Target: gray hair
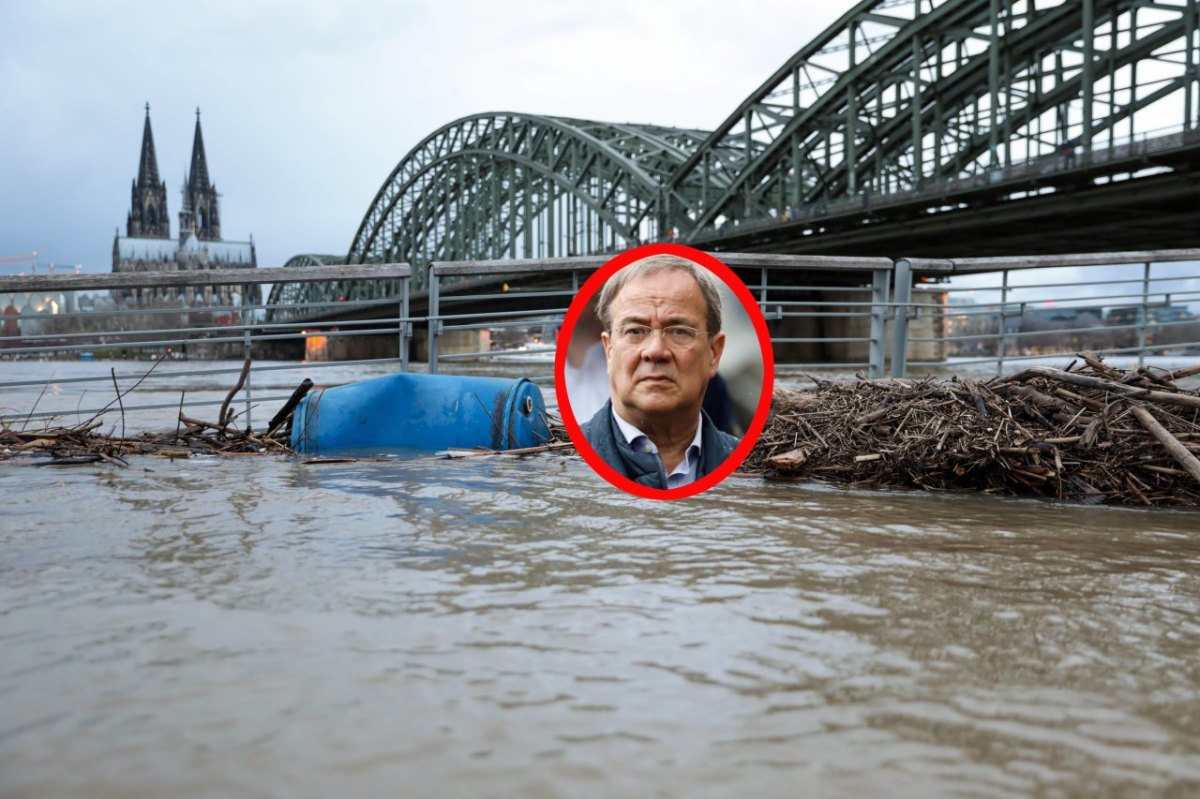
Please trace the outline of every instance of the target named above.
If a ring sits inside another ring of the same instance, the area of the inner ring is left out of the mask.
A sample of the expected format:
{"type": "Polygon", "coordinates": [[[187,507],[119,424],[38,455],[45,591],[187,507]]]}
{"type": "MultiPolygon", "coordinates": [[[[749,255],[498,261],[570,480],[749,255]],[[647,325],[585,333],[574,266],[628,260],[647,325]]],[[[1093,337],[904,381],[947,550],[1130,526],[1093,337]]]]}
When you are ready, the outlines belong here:
{"type": "Polygon", "coordinates": [[[612,331],[611,305],[624,287],[633,280],[666,271],[686,272],[696,281],[706,305],[706,326],[708,335],[714,335],[722,330],[722,309],[719,289],[715,278],[704,268],[687,259],[672,254],[660,254],[641,259],[620,270],[605,283],[599,294],[597,311],[603,330],[612,331]]]}

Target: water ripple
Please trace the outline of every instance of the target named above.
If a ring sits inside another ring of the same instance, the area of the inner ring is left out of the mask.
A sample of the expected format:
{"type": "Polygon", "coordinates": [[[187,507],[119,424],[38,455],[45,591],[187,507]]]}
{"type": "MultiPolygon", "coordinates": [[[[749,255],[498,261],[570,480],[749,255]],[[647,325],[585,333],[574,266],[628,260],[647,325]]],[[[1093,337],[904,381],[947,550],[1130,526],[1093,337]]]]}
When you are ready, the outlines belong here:
{"type": "Polygon", "coordinates": [[[375,461],[312,467],[287,459],[136,460],[131,470],[88,467],[55,475],[0,464],[8,502],[0,535],[0,794],[85,795],[388,793],[397,785],[444,786],[466,795],[725,795],[1064,796],[1187,795],[1200,790],[1200,669],[1200,545],[1193,514],[1060,507],[1045,503],[731,480],[699,498],[663,504],[617,493],[575,458],[375,461]]]}

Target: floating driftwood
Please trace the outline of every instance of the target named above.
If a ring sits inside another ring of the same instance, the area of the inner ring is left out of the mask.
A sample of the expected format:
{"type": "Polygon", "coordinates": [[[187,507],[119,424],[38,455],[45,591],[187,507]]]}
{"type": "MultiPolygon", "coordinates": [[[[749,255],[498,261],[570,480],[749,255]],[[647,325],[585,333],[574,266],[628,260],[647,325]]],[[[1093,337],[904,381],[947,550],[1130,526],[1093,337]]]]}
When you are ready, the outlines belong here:
{"type": "Polygon", "coordinates": [[[1089,503],[1200,506],[1200,394],[1180,388],[1174,381],[1200,373],[1200,368],[1175,372],[1114,369],[1092,354],[1082,354],[1078,370],[1033,367],[1006,378],[980,382],[961,380],[863,380],[841,383],[822,381],[811,391],[776,391],[769,423],[743,468],[776,479],[813,478],[831,482],[936,490],[972,490],[995,494],[1045,497],[1089,503]]]}
{"type": "MultiPolygon", "coordinates": [[[[1089,503],[1200,507],[1200,394],[1176,384],[1182,378],[1200,375],[1200,367],[1172,372],[1141,368],[1124,372],[1086,352],[1064,370],[1033,367],[1006,378],[983,381],[953,379],[828,381],[813,377],[815,389],[802,391],[776,390],[768,423],[741,470],[776,480],[812,479],[847,484],[1043,497],[1089,503]]],[[[36,465],[102,463],[125,466],[130,455],[184,457],[194,454],[291,454],[287,422],[299,400],[312,384],[306,379],[261,434],[237,430],[229,405],[236,388],[223,403],[217,423],[180,414],[175,432],[125,437],[102,433],[99,417],[73,427],[32,430],[0,428],[0,460],[25,457],[36,465]]],[[[450,451],[437,457],[518,456],[571,452],[572,446],[560,421],[550,419],[551,441],[543,446],[507,451],[450,451]]],[[[304,463],[344,462],[348,459],[310,459],[304,463]]],[[[109,404],[119,406],[125,391],[109,404]]]]}
{"type": "Polygon", "coordinates": [[[194,454],[220,454],[291,453],[284,436],[230,430],[225,426],[180,415],[181,425],[177,431],[166,433],[143,433],[130,437],[110,435],[99,431],[102,422],[98,420],[84,426],[51,428],[28,431],[0,429],[0,461],[17,458],[38,456],[35,465],[67,465],[102,462],[120,466],[128,465],[127,458],[132,455],[154,455],[173,458],[188,457],[194,454]]]}
{"type": "Polygon", "coordinates": [[[138,387],[163,359],[159,359],[133,386],[122,391],[117,388],[114,374],[115,398],[92,418],[72,427],[56,427],[28,430],[28,418],[19,431],[9,426],[0,427],[0,460],[35,457],[34,465],[71,465],[101,462],[127,467],[127,457],[133,455],[153,455],[176,458],[200,454],[238,455],[268,453],[291,453],[288,441],[291,431],[280,429],[289,419],[298,401],[313,384],[306,378],[263,433],[235,429],[236,415],[228,406],[244,384],[250,368],[250,359],[245,361],[236,384],[226,397],[219,410],[219,423],[193,418],[184,413],[182,395],[176,429],[172,432],[156,433],[146,432],[127,438],[124,433],[125,426],[123,397],[138,387]],[[100,417],[115,405],[120,409],[121,436],[100,432],[104,422],[100,417]]]}

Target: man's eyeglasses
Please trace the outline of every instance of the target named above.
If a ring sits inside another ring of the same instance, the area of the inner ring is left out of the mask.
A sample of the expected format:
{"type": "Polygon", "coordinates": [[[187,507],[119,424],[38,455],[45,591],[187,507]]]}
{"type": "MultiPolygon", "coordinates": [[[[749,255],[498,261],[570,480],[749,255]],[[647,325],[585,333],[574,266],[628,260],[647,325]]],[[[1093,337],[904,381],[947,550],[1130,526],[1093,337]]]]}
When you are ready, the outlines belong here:
{"type": "Polygon", "coordinates": [[[693,348],[705,332],[690,326],[680,325],[673,325],[662,328],[655,328],[647,325],[627,324],[616,328],[615,337],[621,345],[631,347],[638,347],[648,344],[655,332],[661,333],[664,342],[669,348],[676,351],[685,351],[693,348]]]}

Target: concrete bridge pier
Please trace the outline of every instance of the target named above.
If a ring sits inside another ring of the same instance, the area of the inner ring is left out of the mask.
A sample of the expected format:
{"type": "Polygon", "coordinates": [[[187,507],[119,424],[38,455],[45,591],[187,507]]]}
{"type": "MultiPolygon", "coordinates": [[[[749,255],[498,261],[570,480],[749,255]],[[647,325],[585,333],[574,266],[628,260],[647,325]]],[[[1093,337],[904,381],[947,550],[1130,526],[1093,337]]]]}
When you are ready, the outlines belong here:
{"type": "MultiPolygon", "coordinates": [[[[784,312],[797,315],[768,320],[768,329],[774,342],[774,354],[778,363],[868,363],[871,326],[867,295],[851,291],[832,291],[819,294],[820,302],[833,304],[790,306],[784,312]],[[809,341],[780,342],[779,339],[805,339],[809,341]],[[855,339],[851,341],[840,341],[836,339],[855,339]]],[[[940,361],[946,358],[944,316],[925,310],[909,322],[907,358],[914,361],[940,361]]],[[[945,293],[933,287],[918,287],[913,288],[913,302],[920,306],[944,304],[945,293]]],[[[885,353],[891,353],[892,314],[889,308],[883,344],[885,353]]]]}
{"type": "MultiPolygon", "coordinates": [[[[444,332],[436,338],[439,355],[460,354],[489,351],[490,343],[490,334],[488,330],[453,330],[444,332]]],[[[429,363],[429,332],[426,326],[415,327],[409,341],[410,358],[415,362],[429,363]]]]}
{"type": "MultiPolygon", "coordinates": [[[[399,358],[399,339],[395,333],[347,336],[330,335],[320,332],[310,332],[302,339],[256,344],[256,357],[285,360],[336,361],[383,359],[399,358]]],[[[488,351],[490,344],[489,330],[451,330],[438,336],[438,350],[440,355],[462,354],[488,351]]],[[[407,342],[410,360],[428,363],[429,355],[428,327],[416,325],[407,342]]]]}
{"type": "MultiPolygon", "coordinates": [[[[437,338],[437,351],[439,356],[486,352],[490,351],[491,343],[490,329],[471,329],[469,330],[457,330],[443,331],[437,338]]],[[[418,358],[428,362],[429,356],[427,340],[424,347],[418,351],[418,358]]]]}

